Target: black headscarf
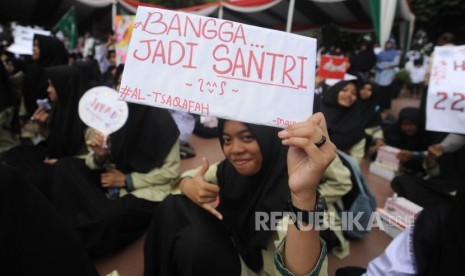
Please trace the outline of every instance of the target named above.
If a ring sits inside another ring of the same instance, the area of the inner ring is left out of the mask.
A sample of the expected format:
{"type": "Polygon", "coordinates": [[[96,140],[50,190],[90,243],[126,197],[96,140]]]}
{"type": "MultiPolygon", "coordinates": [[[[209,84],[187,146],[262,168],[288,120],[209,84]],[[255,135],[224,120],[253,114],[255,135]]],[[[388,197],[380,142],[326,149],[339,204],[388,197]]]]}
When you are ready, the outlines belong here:
{"type": "Polygon", "coordinates": [[[47,86],[48,88],[47,78],[43,70],[47,67],[67,64],[67,51],[63,43],[57,38],[36,34],[34,36],[34,42],[36,38],[39,43],[39,47],[40,51],[38,60],[34,61],[25,68],[25,77],[23,85],[23,93],[26,109],[29,115],[33,114],[37,108],[36,100],[48,97],[47,96],[47,86]]]}
{"type": "MultiPolygon", "coordinates": [[[[273,231],[255,230],[255,212],[282,212],[287,210],[287,197],[289,193],[287,165],[287,148],[283,146],[277,135],[279,129],[273,127],[245,124],[255,137],[259,145],[263,160],[262,168],[255,176],[244,176],[239,174],[231,163],[226,159],[218,165],[217,177],[220,188],[220,203],[217,209],[223,216],[223,221],[226,227],[230,231],[239,252],[248,267],[255,271],[259,271],[263,265],[261,250],[266,248],[273,231]]],[[[220,120],[218,128],[220,141],[222,148],[224,144],[223,138],[224,121],[220,120]]]]}
{"type": "Polygon", "coordinates": [[[48,36],[37,34],[35,34],[33,41],[38,40],[39,51],[40,50],[38,63],[43,67],[46,67],[58,65],[63,65],[68,63],[68,53],[63,43],[57,38],[52,36],[48,36]]]}
{"type": "Polygon", "coordinates": [[[337,146],[337,148],[343,151],[347,151],[365,137],[363,122],[361,120],[361,113],[358,98],[351,107],[343,107],[338,104],[338,96],[340,92],[347,84],[352,83],[357,84],[352,81],[342,81],[337,83],[324,92],[322,96],[321,111],[325,116],[328,128],[328,132],[332,142],[337,146]]]}
{"type": "Polygon", "coordinates": [[[366,72],[371,70],[376,64],[377,58],[375,53],[374,52],[373,47],[373,43],[369,41],[363,41],[361,45],[365,45],[366,48],[358,53],[350,57],[350,67],[349,71],[353,73],[353,74],[357,74],[359,72],[366,72]]]}
{"type": "Polygon", "coordinates": [[[116,168],[124,173],[137,172],[145,173],[157,167],[160,167],[168,154],[177,140],[179,135],[179,131],[173,119],[166,109],[162,109],[154,107],[130,103],[128,103],[129,111],[128,119],[123,127],[111,135],[111,161],[116,164],[116,168]]]}
{"type": "Polygon", "coordinates": [[[84,91],[84,89],[79,72],[75,67],[63,65],[59,66],[50,67],[45,70],[48,77],[54,86],[58,96],[58,103],[53,107],[50,124],[50,134],[48,140],[49,158],[55,158],[77,155],[84,146],[84,126],[78,114],[78,103],[84,91]]]}
{"type": "Polygon", "coordinates": [[[433,206],[425,208],[419,215],[415,221],[413,237],[413,246],[417,275],[460,275],[463,268],[463,254],[465,251],[465,236],[463,235],[465,212],[465,190],[463,185],[459,190],[456,196],[452,199],[450,204],[433,206]]]}
{"type": "Polygon", "coordinates": [[[5,109],[13,105],[13,95],[11,89],[10,91],[9,78],[7,72],[3,64],[3,62],[0,62],[0,112],[1,112],[5,109]]]}
{"type": "Polygon", "coordinates": [[[402,149],[414,151],[421,151],[426,150],[431,143],[431,141],[425,129],[425,118],[422,112],[419,108],[411,107],[406,107],[399,112],[398,120],[384,129],[384,138],[387,145],[402,149]],[[417,128],[417,132],[412,136],[408,136],[403,132],[401,128],[401,124],[403,120],[409,120],[415,124],[417,128]]]}
{"type": "Polygon", "coordinates": [[[45,196],[23,177],[23,172],[4,165],[0,163],[0,225],[3,225],[0,229],[0,256],[2,271],[2,275],[29,275],[33,274],[44,275],[99,275],[92,262],[86,253],[82,244],[78,239],[76,235],[45,196]]]}
{"type": "Polygon", "coordinates": [[[80,72],[84,82],[85,86],[85,91],[102,84],[102,79],[100,70],[98,66],[94,60],[88,60],[84,61],[77,61],[72,65],[76,67],[77,67],[80,72]]]}
{"type": "Polygon", "coordinates": [[[376,126],[380,126],[382,122],[379,105],[378,104],[378,87],[375,83],[371,82],[364,82],[360,87],[358,91],[358,95],[359,107],[361,111],[361,122],[365,128],[373,127],[376,126]],[[370,98],[366,99],[362,99],[360,95],[361,91],[366,84],[370,84],[372,88],[372,94],[370,98]]]}

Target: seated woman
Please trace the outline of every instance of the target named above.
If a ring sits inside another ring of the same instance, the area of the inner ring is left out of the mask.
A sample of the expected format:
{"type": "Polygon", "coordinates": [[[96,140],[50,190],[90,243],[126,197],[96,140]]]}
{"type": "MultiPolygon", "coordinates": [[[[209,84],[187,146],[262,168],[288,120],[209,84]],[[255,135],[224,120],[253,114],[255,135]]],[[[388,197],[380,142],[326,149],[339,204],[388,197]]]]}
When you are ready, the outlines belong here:
{"type": "Polygon", "coordinates": [[[401,166],[400,171],[402,172],[416,174],[423,174],[424,170],[422,166],[422,163],[425,157],[428,146],[438,141],[441,136],[439,133],[434,133],[426,131],[425,126],[426,121],[420,109],[413,107],[406,107],[401,110],[399,114],[398,119],[395,123],[387,126],[383,131],[384,140],[378,139],[376,143],[377,148],[385,144],[402,150],[397,155],[401,166]]]}
{"type": "Polygon", "coordinates": [[[25,107],[29,116],[32,116],[37,107],[36,100],[46,98],[47,96],[47,76],[44,70],[49,67],[63,65],[67,65],[68,57],[68,53],[63,43],[57,37],[35,34],[33,40],[33,45],[32,62],[25,67],[25,77],[23,85],[23,98],[25,107]]]}
{"type": "Polygon", "coordinates": [[[84,130],[84,126],[79,117],[78,110],[78,104],[83,92],[82,80],[77,69],[71,66],[57,66],[55,67],[50,67],[45,70],[49,80],[48,92],[51,105],[51,111],[44,107],[37,108],[32,118],[39,123],[42,134],[46,139],[36,146],[23,145],[14,148],[7,152],[4,157],[4,162],[19,169],[27,180],[35,185],[48,197],[53,166],[58,158],[81,155],[87,152],[83,137],[84,130]]]}
{"type": "Polygon", "coordinates": [[[14,95],[10,86],[9,79],[8,75],[3,63],[0,63],[0,158],[6,152],[12,148],[19,144],[19,136],[18,131],[19,123],[17,120],[17,109],[15,106],[14,95]]]}
{"type": "MultiPolygon", "coordinates": [[[[112,253],[134,241],[145,232],[149,224],[155,208],[171,191],[171,184],[179,175],[179,165],[180,161],[178,136],[179,132],[172,118],[167,110],[136,104],[129,104],[129,116],[123,127],[105,139],[101,133],[91,130],[90,137],[87,143],[91,150],[84,160],[73,158],[66,158],[58,161],[55,166],[52,191],[52,202],[69,224],[76,232],[91,257],[95,258],[112,253]]],[[[119,75],[123,72],[120,67],[119,75]]]]}
{"type": "Polygon", "coordinates": [[[84,275],[88,276],[99,275],[92,262],[85,252],[82,246],[71,230],[46,198],[32,185],[25,180],[22,172],[10,167],[0,164],[0,202],[1,206],[0,219],[2,226],[0,230],[0,265],[2,275],[73,275],[77,276],[84,275]]]}
{"type": "Polygon", "coordinates": [[[358,92],[358,98],[359,104],[361,111],[361,119],[360,123],[363,124],[365,131],[366,144],[365,145],[365,153],[375,141],[379,139],[383,139],[382,126],[381,109],[378,103],[378,89],[377,85],[369,81],[365,81],[362,85],[358,92]]]}
{"type": "Polygon", "coordinates": [[[415,224],[406,229],[395,238],[381,255],[369,262],[367,269],[359,267],[349,267],[341,268],[336,271],[336,276],[375,276],[382,275],[386,276],[411,275],[459,275],[463,268],[463,249],[465,245],[465,240],[462,232],[465,225],[463,218],[465,215],[465,192],[463,185],[459,190],[456,197],[445,204],[425,208],[415,219],[415,224]]]}
{"type": "Polygon", "coordinates": [[[364,156],[365,139],[364,126],[359,122],[362,120],[361,115],[361,110],[358,104],[357,95],[357,88],[355,82],[351,81],[342,81],[332,86],[326,91],[323,92],[320,106],[320,110],[325,116],[327,120],[329,136],[338,149],[347,153],[356,159],[359,164],[364,156]]]}
{"type": "Polygon", "coordinates": [[[279,129],[227,120],[219,123],[219,138],[226,159],[218,164],[210,166],[205,158],[202,167],[186,173],[179,182],[179,189],[185,194],[169,196],[157,208],[145,243],[145,275],[292,275],[326,275],[326,246],[319,238],[314,216],[324,209],[322,197],[317,194],[317,186],[325,170],[335,157],[335,147],[329,140],[326,128],[325,119],[321,113],[317,113],[304,122],[297,123],[280,132],[279,129]],[[297,215],[290,224],[285,212],[297,215]]]}
{"type": "MultiPolygon", "coordinates": [[[[428,153],[423,163],[423,166],[428,174],[424,177],[406,174],[397,176],[392,180],[391,187],[398,195],[404,197],[417,204],[423,207],[434,206],[440,204],[445,204],[451,201],[461,186],[463,186],[463,180],[465,177],[465,145],[453,152],[445,152],[444,149],[444,140],[442,143],[433,145],[428,148],[428,153]]],[[[465,142],[465,137],[461,135],[461,140],[465,142]]]]}

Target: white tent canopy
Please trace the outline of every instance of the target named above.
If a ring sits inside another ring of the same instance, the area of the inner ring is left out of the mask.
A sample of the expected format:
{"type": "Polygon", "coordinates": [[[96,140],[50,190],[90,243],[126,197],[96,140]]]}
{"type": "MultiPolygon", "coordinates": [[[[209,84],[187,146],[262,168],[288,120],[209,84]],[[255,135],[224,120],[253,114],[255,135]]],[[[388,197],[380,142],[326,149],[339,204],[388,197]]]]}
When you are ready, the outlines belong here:
{"type": "MultiPolygon", "coordinates": [[[[224,0],[202,5],[189,7],[180,10],[203,15],[217,16],[229,20],[246,23],[257,26],[296,32],[308,29],[317,28],[329,24],[333,24],[345,30],[354,31],[369,31],[374,30],[381,46],[391,35],[391,31],[394,24],[399,24],[401,32],[401,42],[403,47],[409,47],[412,36],[415,17],[411,11],[408,0],[224,0]]],[[[82,3],[96,7],[101,7],[107,5],[120,5],[131,13],[135,13],[138,5],[150,6],[152,5],[133,0],[76,0],[82,3]]]]}

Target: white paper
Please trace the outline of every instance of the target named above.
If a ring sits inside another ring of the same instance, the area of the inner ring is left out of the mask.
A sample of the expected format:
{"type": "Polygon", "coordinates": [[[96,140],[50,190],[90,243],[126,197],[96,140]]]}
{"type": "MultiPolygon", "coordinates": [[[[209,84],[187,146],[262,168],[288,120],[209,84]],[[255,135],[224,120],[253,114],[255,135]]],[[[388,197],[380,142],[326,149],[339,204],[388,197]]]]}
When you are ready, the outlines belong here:
{"type": "Polygon", "coordinates": [[[293,123],[306,120],[312,113],[315,70],[316,40],[312,38],[196,15],[139,6],[137,13],[119,94],[120,99],[131,102],[184,111],[205,116],[211,116],[273,126],[284,127],[293,123]]]}
{"type": "Polygon", "coordinates": [[[79,105],[79,115],[82,121],[87,125],[99,131],[106,136],[120,129],[126,123],[128,116],[128,107],[126,102],[120,101],[118,99],[118,94],[116,90],[103,86],[99,86],[91,89],[84,94],[80,100],[79,105]]]}
{"type": "Polygon", "coordinates": [[[7,51],[17,54],[32,55],[33,47],[33,38],[36,33],[43,35],[49,36],[52,34],[48,31],[34,28],[26,27],[17,25],[14,30],[13,34],[14,38],[14,44],[8,47],[7,51]]]}
{"type": "Polygon", "coordinates": [[[456,47],[446,46],[435,47],[432,67],[427,98],[427,116],[426,129],[434,131],[465,134],[465,88],[464,84],[465,74],[465,46],[458,46],[456,47]]]}

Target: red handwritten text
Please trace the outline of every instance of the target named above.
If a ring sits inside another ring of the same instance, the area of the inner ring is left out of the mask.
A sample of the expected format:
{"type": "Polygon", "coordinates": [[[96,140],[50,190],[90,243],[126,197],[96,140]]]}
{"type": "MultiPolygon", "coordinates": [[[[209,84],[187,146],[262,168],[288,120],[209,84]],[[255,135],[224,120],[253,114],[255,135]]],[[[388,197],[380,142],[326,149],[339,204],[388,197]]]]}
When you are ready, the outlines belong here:
{"type": "Polygon", "coordinates": [[[212,66],[214,71],[220,76],[232,79],[248,81],[251,78],[258,79],[257,83],[268,85],[274,85],[287,87],[295,89],[301,88],[306,89],[305,82],[305,62],[308,58],[304,56],[295,56],[263,51],[256,52],[252,50],[244,51],[239,47],[234,53],[226,44],[218,44],[213,51],[213,59],[219,63],[212,66]],[[282,69],[277,72],[278,65],[282,69]]]}
{"type": "Polygon", "coordinates": [[[154,35],[169,35],[176,34],[179,36],[186,37],[190,35],[193,35],[198,38],[203,38],[211,40],[216,39],[226,43],[232,42],[233,43],[241,42],[243,45],[247,45],[244,30],[242,25],[228,21],[218,22],[212,18],[204,17],[196,17],[193,19],[186,14],[176,14],[170,19],[164,18],[164,14],[161,12],[149,12],[144,22],[139,22],[135,23],[134,28],[142,27],[142,31],[154,35]]]}
{"type": "Polygon", "coordinates": [[[437,95],[439,99],[438,98],[434,104],[433,103],[433,108],[436,110],[444,110],[449,109],[452,111],[464,112],[465,110],[465,93],[461,92],[453,92],[452,95],[449,94],[445,92],[441,92],[439,91],[435,94],[437,95]],[[451,98],[449,101],[449,97],[451,98]]]}
{"type": "Polygon", "coordinates": [[[465,71],[465,61],[462,61],[461,65],[460,63],[456,61],[455,60],[453,65],[454,67],[454,71],[461,70],[461,71],[465,71]]]}
{"type": "MultiPolygon", "coordinates": [[[[91,105],[92,110],[101,114],[107,115],[108,116],[112,119],[116,118],[118,116],[118,112],[112,108],[113,107],[107,105],[104,103],[98,101],[98,98],[95,98],[91,105]]],[[[101,117],[97,115],[100,120],[101,117]]],[[[94,112],[91,113],[95,114],[94,112]]]]}
{"type": "Polygon", "coordinates": [[[296,123],[295,121],[286,120],[282,118],[278,118],[280,117],[277,118],[272,121],[275,122],[277,126],[286,126],[286,127],[296,123]]]}
{"type": "Polygon", "coordinates": [[[198,113],[204,115],[209,115],[210,113],[209,108],[209,104],[201,103],[186,99],[183,99],[179,97],[175,96],[168,95],[160,92],[153,92],[154,102],[163,105],[173,108],[180,108],[188,112],[193,112],[198,113]]]}

